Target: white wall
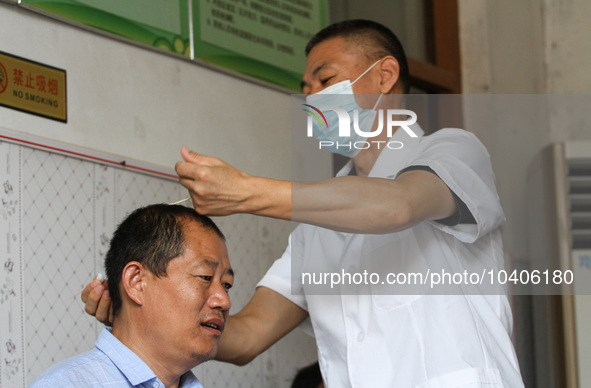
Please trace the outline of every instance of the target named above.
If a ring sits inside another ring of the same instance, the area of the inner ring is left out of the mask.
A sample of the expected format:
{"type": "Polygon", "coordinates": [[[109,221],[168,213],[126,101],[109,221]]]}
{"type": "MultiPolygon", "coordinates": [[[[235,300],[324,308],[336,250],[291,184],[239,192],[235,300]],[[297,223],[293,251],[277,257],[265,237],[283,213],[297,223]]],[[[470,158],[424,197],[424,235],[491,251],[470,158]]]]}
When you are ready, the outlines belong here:
{"type": "Polygon", "coordinates": [[[544,19],[544,63],[546,70],[546,77],[545,93],[580,93],[587,94],[591,93],[591,76],[588,65],[591,60],[591,41],[587,38],[591,31],[591,27],[588,22],[591,11],[591,3],[584,0],[561,1],[557,0],[542,0],[542,11],[544,19]]]}
{"type": "Polygon", "coordinates": [[[279,176],[284,172],[289,172],[290,160],[284,157],[285,149],[289,149],[289,95],[213,71],[186,61],[84,31],[16,7],[0,4],[0,16],[2,23],[1,46],[3,51],[67,70],[68,91],[68,123],[64,124],[3,108],[1,112],[2,126],[108,152],[164,165],[173,165],[179,158],[180,145],[186,144],[199,152],[218,156],[232,163],[240,163],[244,169],[255,174],[279,176]]]}
{"type": "MultiPolygon", "coordinates": [[[[67,70],[68,120],[67,124],[0,107],[0,127],[57,140],[71,144],[166,166],[173,166],[179,159],[180,146],[186,145],[198,152],[217,156],[252,174],[290,180],[292,174],[289,94],[203,67],[189,61],[166,55],[82,30],[9,4],[0,3],[0,51],[67,70]]],[[[297,369],[316,359],[315,343],[303,333],[296,331],[257,360],[257,373],[245,374],[253,379],[242,383],[258,387],[286,387],[297,369]]],[[[261,258],[267,267],[281,252],[285,245],[290,227],[269,227],[265,222],[261,231],[266,238],[257,248],[266,255],[261,258]]],[[[257,273],[232,293],[251,294],[261,273],[257,273]]],[[[317,174],[329,176],[331,167],[329,158],[318,162],[317,174]]],[[[242,307],[235,303],[232,312],[242,307]]],[[[223,365],[214,367],[225,372],[223,365]]],[[[226,372],[235,374],[233,367],[226,372]]],[[[242,305],[244,297],[238,297],[242,305]]]]}
{"type": "MultiPolygon", "coordinates": [[[[590,42],[585,37],[591,33],[591,29],[585,21],[585,16],[591,12],[591,3],[585,0],[562,1],[554,0],[537,0],[525,2],[516,2],[509,0],[459,0],[463,93],[526,94],[591,93],[591,75],[587,70],[591,55],[590,42]]],[[[514,257],[523,258],[527,257],[527,244],[521,236],[526,236],[527,220],[524,204],[526,200],[524,183],[527,166],[543,147],[553,141],[582,140],[591,140],[591,130],[584,125],[560,125],[556,110],[540,112],[544,123],[550,123],[547,128],[531,126],[531,117],[493,117],[489,123],[475,122],[481,115],[471,115],[468,109],[466,115],[467,128],[475,132],[486,145],[491,155],[496,173],[499,192],[508,216],[508,221],[504,236],[505,247],[514,257]]]]}
{"type": "MultiPolygon", "coordinates": [[[[523,1],[501,0],[459,0],[460,42],[461,46],[463,91],[467,94],[495,93],[506,110],[493,107],[477,110],[465,109],[466,128],[476,133],[490,152],[497,179],[497,186],[507,218],[507,223],[503,236],[506,251],[514,260],[530,260],[527,237],[530,221],[527,211],[528,198],[526,185],[528,169],[541,150],[551,142],[591,140],[591,124],[587,114],[591,80],[588,64],[591,60],[591,41],[587,38],[591,33],[591,26],[586,22],[591,12],[591,3],[586,0],[539,0],[523,1]],[[551,97],[553,101],[560,101],[565,103],[531,107],[528,114],[515,114],[515,106],[527,107],[526,101],[543,98],[543,94],[565,94],[551,97]],[[533,98],[523,94],[540,94],[533,98]],[[575,120],[572,112],[578,112],[575,120]]],[[[517,304],[516,323],[521,363],[527,387],[533,382],[537,373],[537,387],[552,386],[552,382],[543,377],[553,373],[542,370],[531,370],[536,358],[545,358],[544,344],[531,342],[532,331],[537,323],[528,317],[529,301],[521,299],[517,304]]],[[[466,100],[475,98],[467,95],[466,100]]]]}

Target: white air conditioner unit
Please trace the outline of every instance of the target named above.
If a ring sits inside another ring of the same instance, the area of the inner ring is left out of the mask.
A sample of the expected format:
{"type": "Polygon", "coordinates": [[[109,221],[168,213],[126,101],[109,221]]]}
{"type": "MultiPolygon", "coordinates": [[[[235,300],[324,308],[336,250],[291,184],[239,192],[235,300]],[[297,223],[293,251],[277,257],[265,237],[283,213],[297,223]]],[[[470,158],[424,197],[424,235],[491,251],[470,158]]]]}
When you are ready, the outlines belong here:
{"type": "Polygon", "coordinates": [[[533,298],[533,327],[534,355],[528,355],[535,358],[535,386],[541,388],[591,388],[591,196],[591,142],[553,143],[544,149],[533,162],[528,173],[528,238],[530,269],[549,269],[551,275],[554,270],[566,281],[572,272],[575,281],[570,285],[564,282],[552,288],[532,288],[533,298]]]}

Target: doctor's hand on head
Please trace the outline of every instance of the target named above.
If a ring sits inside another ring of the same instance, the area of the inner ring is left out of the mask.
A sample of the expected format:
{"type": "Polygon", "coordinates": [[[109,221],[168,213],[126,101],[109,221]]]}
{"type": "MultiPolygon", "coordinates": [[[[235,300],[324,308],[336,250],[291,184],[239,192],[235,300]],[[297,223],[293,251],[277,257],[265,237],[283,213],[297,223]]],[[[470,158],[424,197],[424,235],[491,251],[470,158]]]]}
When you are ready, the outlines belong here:
{"type": "Polygon", "coordinates": [[[181,152],[184,162],[176,162],[175,169],[179,177],[179,182],[188,189],[195,209],[199,214],[214,216],[221,216],[239,213],[247,213],[289,220],[291,212],[291,183],[287,181],[281,181],[253,176],[246,173],[234,167],[218,158],[196,153],[182,146],[181,152]]]}

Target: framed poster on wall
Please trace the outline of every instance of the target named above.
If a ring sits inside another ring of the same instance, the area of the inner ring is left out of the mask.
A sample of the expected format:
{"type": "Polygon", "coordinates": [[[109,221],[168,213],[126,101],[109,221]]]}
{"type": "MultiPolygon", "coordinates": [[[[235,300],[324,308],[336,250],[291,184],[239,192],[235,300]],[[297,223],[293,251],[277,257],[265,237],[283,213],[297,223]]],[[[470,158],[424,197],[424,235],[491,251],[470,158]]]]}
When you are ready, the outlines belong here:
{"type": "Polygon", "coordinates": [[[300,91],[300,84],[305,66],[305,58],[304,49],[309,39],[327,24],[327,15],[326,0],[192,0],[193,16],[194,50],[197,59],[296,91],[300,91]]]}
{"type": "Polygon", "coordinates": [[[61,18],[95,28],[141,43],[171,52],[190,57],[190,21],[188,0],[154,0],[150,1],[138,0],[22,0],[21,5],[61,18]]]}

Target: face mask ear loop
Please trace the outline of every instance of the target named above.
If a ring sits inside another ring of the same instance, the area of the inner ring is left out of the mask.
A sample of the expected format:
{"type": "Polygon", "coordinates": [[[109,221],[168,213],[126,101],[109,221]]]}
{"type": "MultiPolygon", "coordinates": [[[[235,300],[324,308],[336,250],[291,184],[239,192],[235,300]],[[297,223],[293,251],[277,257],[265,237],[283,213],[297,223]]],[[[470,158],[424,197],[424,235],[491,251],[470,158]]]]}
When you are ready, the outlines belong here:
{"type": "Polygon", "coordinates": [[[352,85],[354,84],[367,73],[374,67],[375,67],[375,65],[381,61],[381,59],[377,61],[372,65],[356,79],[350,84],[352,85]]]}
{"type": "Polygon", "coordinates": [[[374,111],[375,111],[381,100],[384,94],[383,93],[381,94],[380,95],[373,108],[371,109],[374,111]]]}

